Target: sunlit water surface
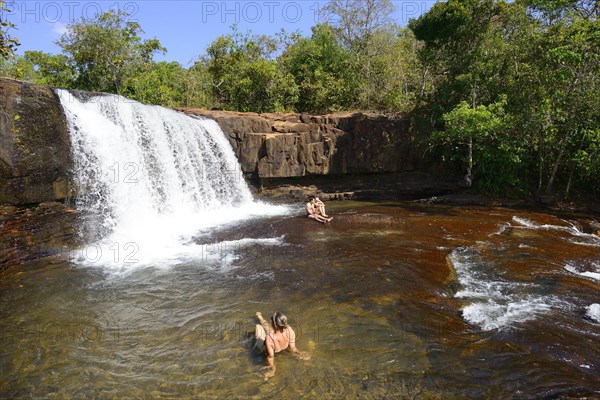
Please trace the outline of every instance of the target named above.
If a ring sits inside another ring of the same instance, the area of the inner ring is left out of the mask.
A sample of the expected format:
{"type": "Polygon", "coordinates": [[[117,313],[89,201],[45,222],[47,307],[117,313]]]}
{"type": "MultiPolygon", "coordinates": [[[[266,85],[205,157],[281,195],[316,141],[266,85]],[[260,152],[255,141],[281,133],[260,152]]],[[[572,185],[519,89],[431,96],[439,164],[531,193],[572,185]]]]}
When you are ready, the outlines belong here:
{"type": "Polygon", "coordinates": [[[331,210],[336,219],[327,227],[301,217],[298,212],[255,218],[198,232],[185,242],[195,249],[166,264],[149,264],[141,247],[138,262],[123,263],[124,254],[111,254],[116,265],[94,265],[95,259],[85,252],[27,264],[4,273],[0,280],[1,292],[0,397],[5,398],[412,398],[511,398],[600,396],[600,239],[581,232],[580,221],[541,213],[503,209],[428,207],[402,203],[386,204],[337,203],[331,210]],[[264,360],[250,350],[256,310],[268,315],[277,309],[286,313],[298,336],[298,347],[311,353],[311,361],[298,361],[286,353],[276,356],[277,375],[267,383],[262,380],[264,360]]]}

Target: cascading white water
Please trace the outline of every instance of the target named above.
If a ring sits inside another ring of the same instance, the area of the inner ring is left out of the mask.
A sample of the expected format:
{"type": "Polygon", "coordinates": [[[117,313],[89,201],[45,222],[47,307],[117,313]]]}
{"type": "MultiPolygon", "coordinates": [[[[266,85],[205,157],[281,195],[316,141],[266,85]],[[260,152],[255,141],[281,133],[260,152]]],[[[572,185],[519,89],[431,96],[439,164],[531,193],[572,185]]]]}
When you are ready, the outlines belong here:
{"type": "Polygon", "coordinates": [[[496,272],[496,268],[483,260],[475,248],[455,248],[449,255],[449,259],[455,269],[461,288],[454,296],[466,302],[462,310],[463,318],[468,322],[479,326],[484,330],[503,329],[510,328],[515,324],[534,319],[555,309],[565,309],[570,307],[569,303],[555,296],[543,294],[543,287],[534,283],[523,283],[508,281],[504,279],[496,272]]]}
{"type": "Polygon", "coordinates": [[[190,255],[199,250],[184,239],[200,229],[257,214],[280,213],[281,209],[254,203],[251,194],[232,149],[216,122],[208,119],[196,119],[175,111],[156,106],[148,106],[116,95],[101,95],[82,101],[66,90],[57,90],[67,118],[72,145],[75,178],[78,189],[78,207],[89,219],[85,231],[100,240],[78,258],[102,264],[170,263],[184,254],[190,255]]]}

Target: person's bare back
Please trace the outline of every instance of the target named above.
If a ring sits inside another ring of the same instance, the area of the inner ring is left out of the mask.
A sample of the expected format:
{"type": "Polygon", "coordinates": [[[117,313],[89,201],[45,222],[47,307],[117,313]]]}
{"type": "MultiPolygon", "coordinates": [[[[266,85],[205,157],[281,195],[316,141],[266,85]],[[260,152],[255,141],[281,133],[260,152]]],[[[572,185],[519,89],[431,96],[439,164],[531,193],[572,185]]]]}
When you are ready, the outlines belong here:
{"type": "Polygon", "coordinates": [[[265,353],[269,366],[265,368],[270,369],[264,374],[265,381],[275,375],[275,369],[274,358],[275,354],[280,352],[289,348],[292,353],[298,358],[306,360],[311,359],[307,353],[301,352],[295,347],[295,340],[296,336],[292,327],[287,324],[287,317],[280,312],[276,312],[271,319],[273,323],[269,324],[259,311],[256,314],[261,324],[255,326],[256,346],[258,350],[265,353]]]}

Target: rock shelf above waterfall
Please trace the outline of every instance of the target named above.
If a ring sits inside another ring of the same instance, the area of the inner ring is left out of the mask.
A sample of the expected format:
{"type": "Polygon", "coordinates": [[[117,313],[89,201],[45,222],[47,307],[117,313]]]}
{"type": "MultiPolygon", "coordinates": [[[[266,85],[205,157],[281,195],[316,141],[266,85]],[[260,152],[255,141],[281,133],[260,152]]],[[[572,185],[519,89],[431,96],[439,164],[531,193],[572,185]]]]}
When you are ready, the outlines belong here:
{"type": "MultiPolygon", "coordinates": [[[[329,115],[318,115],[279,113],[245,113],[185,108],[178,110],[196,118],[202,117],[215,119],[231,145],[246,179],[258,189],[277,189],[292,186],[305,185],[297,179],[305,179],[309,185],[317,185],[318,191],[345,192],[361,191],[368,198],[370,193],[386,192],[388,197],[411,194],[417,196],[447,193],[457,189],[460,181],[446,171],[440,171],[435,161],[423,158],[422,152],[415,150],[413,134],[409,118],[365,113],[340,113],[329,115]],[[378,174],[388,175],[385,179],[371,179],[378,174]],[[338,182],[332,186],[329,177],[338,182]],[[384,182],[384,187],[377,187],[378,182],[384,182]],[[360,188],[353,183],[362,182],[360,188]]],[[[27,205],[76,197],[80,191],[75,182],[73,171],[72,148],[66,118],[55,89],[41,85],[35,85],[0,77],[1,118],[0,131],[0,204],[27,205]]],[[[86,101],[99,93],[78,92],[74,99],[86,101]]]]}

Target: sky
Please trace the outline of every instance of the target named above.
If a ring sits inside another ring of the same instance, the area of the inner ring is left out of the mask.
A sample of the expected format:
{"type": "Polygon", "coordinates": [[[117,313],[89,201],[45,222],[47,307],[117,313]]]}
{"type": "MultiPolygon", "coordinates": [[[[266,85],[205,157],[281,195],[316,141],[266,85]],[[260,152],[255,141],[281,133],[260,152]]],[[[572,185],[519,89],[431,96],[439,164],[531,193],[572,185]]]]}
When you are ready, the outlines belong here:
{"type": "MultiPolygon", "coordinates": [[[[275,0],[256,1],[248,0],[237,1],[173,0],[148,0],[126,1],[104,0],[88,1],[66,0],[54,1],[11,0],[3,2],[10,10],[7,17],[17,28],[10,33],[22,42],[16,54],[22,54],[28,50],[38,50],[55,54],[60,53],[60,48],[54,43],[67,30],[69,25],[84,18],[92,19],[96,14],[113,9],[119,9],[128,13],[128,20],[138,22],[145,33],[141,36],[145,39],[157,38],[167,50],[167,54],[155,56],[155,61],[176,61],[187,67],[205,52],[206,47],[219,36],[230,33],[232,25],[236,24],[241,32],[249,30],[254,34],[274,35],[283,28],[288,32],[300,31],[305,36],[310,35],[311,27],[320,22],[319,11],[328,1],[314,0],[279,1],[275,0]]],[[[410,18],[415,18],[428,10],[435,2],[434,0],[392,1],[396,7],[393,19],[401,25],[406,25],[410,18]]]]}

